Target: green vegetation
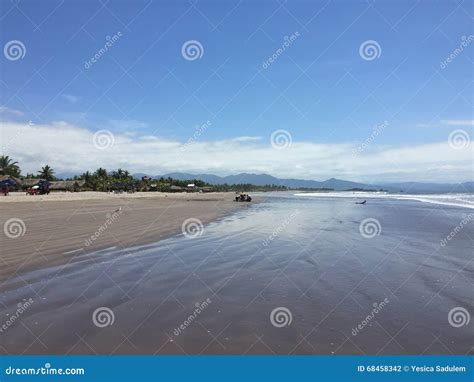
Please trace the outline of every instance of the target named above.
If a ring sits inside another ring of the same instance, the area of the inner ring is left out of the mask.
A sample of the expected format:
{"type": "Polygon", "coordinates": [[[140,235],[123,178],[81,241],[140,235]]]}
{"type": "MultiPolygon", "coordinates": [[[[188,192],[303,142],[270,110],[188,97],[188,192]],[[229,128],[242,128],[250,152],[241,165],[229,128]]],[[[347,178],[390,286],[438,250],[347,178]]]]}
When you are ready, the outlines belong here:
{"type": "Polygon", "coordinates": [[[212,191],[218,192],[237,191],[286,191],[288,188],[284,186],[274,185],[257,186],[250,184],[216,185],[210,184],[198,179],[179,180],[168,177],[166,178],[162,177],[155,179],[144,177],[141,179],[136,179],[127,171],[120,169],[109,173],[104,169],[100,168],[93,173],[86,172],[80,176],[77,176],[70,180],[84,181],[83,190],[105,191],[114,190],[119,190],[154,191],[167,192],[172,191],[177,192],[187,190],[188,184],[194,184],[195,190],[212,191]]]}
{"type": "Polygon", "coordinates": [[[3,175],[7,175],[15,177],[20,177],[21,172],[17,162],[12,160],[9,156],[5,156],[3,155],[1,156],[0,157],[0,175],[5,176],[3,175]]]}
{"type": "MultiPolygon", "coordinates": [[[[120,168],[115,171],[108,172],[106,169],[98,168],[94,173],[88,171],[79,176],[75,176],[64,180],[77,181],[80,187],[74,187],[75,190],[108,191],[116,190],[127,191],[148,191],[177,192],[191,190],[187,188],[188,184],[194,184],[194,191],[201,190],[205,192],[213,191],[218,192],[244,191],[248,192],[263,191],[285,191],[290,190],[288,187],[279,185],[272,184],[261,186],[250,184],[231,184],[213,185],[197,179],[181,180],[170,178],[172,177],[154,179],[147,177],[140,179],[136,179],[127,171],[120,168]]],[[[9,175],[17,178],[21,178],[21,170],[17,163],[7,156],[0,156],[0,175],[9,175]]],[[[63,179],[55,178],[55,171],[48,165],[44,165],[38,173],[37,178],[44,179],[50,181],[62,181],[63,179]]],[[[309,191],[313,190],[326,191],[330,191],[333,189],[300,189],[309,191]]],[[[24,178],[35,178],[34,174],[27,174],[24,178]]]]}
{"type": "Polygon", "coordinates": [[[52,181],[56,179],[54,176],[54,170],[48,165],[44,165],[38,173],[38,177],[39,177],[48,181],[52,181]]]}

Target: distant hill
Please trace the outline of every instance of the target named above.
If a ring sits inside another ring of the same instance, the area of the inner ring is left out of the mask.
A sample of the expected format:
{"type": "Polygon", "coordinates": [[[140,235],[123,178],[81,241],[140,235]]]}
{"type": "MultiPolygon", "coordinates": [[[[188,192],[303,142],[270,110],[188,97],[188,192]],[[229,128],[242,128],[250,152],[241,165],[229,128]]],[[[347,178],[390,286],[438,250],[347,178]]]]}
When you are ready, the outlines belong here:
{"type": "MultiPolygon", "coordinates": [[[[221,185],[222,184],[251,184],[261,186],[273,184],[285,186],[291,188],[331,188],[337,190],[345,190],[353,188],[359,188],[372,189],[376,186],[342,180],[332,178],[325,181],[321,181],[294,179],[280,179],[267,174],[260,174],[242,173],[235,175],[226,176],[222,177],[210,174],[171,173],[160,175],[164,177],[169,177],[180,180],[198,179],[211,184],[221,185]]],[[[134,176],[141,178],[144,174],[134,174],[134,176]]],[[[153,178],[159,178],[160,176],[153,176],[153,178]]]]}
{"type": "MultiPolygon", "coordinates": [[[[453,184],[424,183],[420,182],[383,183],[375,185],[349,181],[333,178],[322,181],[308,180],[288,178],[288,179],[277,178],[267,174],[261,174],[243,173],[223,177],[211,174],[195,174],[175,172],[162,175],[151,176],[154,178],[165,177],[169,177],[180,180],[198,179],[211,184],[221,185],[222,184],[242,184],[246,183],[261,186],[272,184],[281,185],[291,188],[330,188],[339,191],[354,189],[378,190],[382,189],[391,192],[422,193],[445,193],[452,192],[456,193],[469,192],[474,192],[474,182],[469,182],[453,184]]],[[[149,174],[138,173],[133,176],[139,178],[149,174]]]]}

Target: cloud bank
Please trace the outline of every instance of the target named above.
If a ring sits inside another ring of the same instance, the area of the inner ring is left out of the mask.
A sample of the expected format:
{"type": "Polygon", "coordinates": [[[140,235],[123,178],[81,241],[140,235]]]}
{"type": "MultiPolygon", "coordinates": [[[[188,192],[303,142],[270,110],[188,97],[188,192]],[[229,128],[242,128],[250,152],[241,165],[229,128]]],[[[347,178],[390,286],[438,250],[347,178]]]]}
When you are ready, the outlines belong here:
{"type": "Polygon", "coordinates": [[[170,172],[211,173],[225,175],[243,172],[266,173],[279,177],[321,180],[334,177],[357,181],[385,182],[392,181],[422,181],[449,182],[468,181],[473,179],[474,147],[469,138],[461,147],[453,148],[448,141],[412,146],[378,146],[373,142],[362,149],[359,143],[321,144],[310,142],[293,141],[289,147],[277,149],[272,146],[269,137],[238,137],[230,140],[204,141],[205,133],[192,143],[175,141],[152,136],[131,136],[124,133],[93,132],[84,128],[62,122],[41,125],[3,121],[0,145],[2,154],[9,155],[18,161],[23,173],[30,172],[36,173],[42,165],[49,164],[59,173],[80,173],[100,167],[111,169],[122,167],[134,173],[139,172],[154,175],[170,172]]]}

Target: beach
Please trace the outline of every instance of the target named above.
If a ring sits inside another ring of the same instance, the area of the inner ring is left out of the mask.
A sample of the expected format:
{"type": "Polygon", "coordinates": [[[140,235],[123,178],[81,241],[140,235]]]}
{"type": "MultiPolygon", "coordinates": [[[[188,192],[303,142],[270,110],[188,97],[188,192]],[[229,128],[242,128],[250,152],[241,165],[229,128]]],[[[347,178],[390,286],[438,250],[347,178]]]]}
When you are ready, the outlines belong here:
{"type": "Polygon", "coordinates": [[[14,238],[9,237],[4,234],[0,236],[1,253],[0,283],[19,274],[30,270],[73,262],[75,253],[88,253],[104,248],[115,246],[123,248],[134,245],[158,241],[168,236],[181,233],[183,223],[188,219],[197,219],[203,224],[227,214],[235,209],[245,207],[245,203],[233,203],[235,193],[146,193],[120,194],[97,192],[82,192],[74,193],[58,192],[47,195],[28,196],[23,193],[11,193],[8,197],[0,197],[1,224],[14,238]]]}
{"type": "MultiPolygon", "coordinates": [[[[7,354],[387,354],[472,354],[472,288],[474,269],[472,261],[473,213],[471,208],[409,200],[370,199],[366,205],[356,205],[357,198],[302,196],[285,192],[260,195],[261,202],[234,206],[225,195],[197,195],[193,197],[218,200],[211,202],[187,202],[190,195],[168,196],[170,201],[131,200],[138,212],[120,215],[117,234],[121,242],[132,246],[119,246],[111,239],[111,247],[52,255],[49,248],[44,256],[71,258],[71,262],[38,267],[14,275],[6,273],[0,288],[0,352],[7,354]],[[214,204],[223,205],[220,216],[190,235],[172,234],[172,215],[166,215],[166,207],[176,196],[175,217],[181,209],[187,210],[173,225],[180,231],[181,219],[196,215],[204,221],[216,215],[214,204]],[[160,224],[169,225],[170,236],[160,240],[153,236],[132,234],[138,217],[161,214],[160,224]]],[[[126,210],[125,202],[87,201],[81,214],[73,214],[70,221],[87,219],[79,236],[64,219],[46,231],[53,236],[59,230],[64,239],[52,247],[59,254],[69,236],[77,249],[104,219],[104,214],[120,205],[126,210]]],[[[34,233],[33,220],[42,218],[32,203],[26,215],[27,233],[34,233]]],[[[10,250],[20,254],[29,250],[10,246],[10,250]]],[[[72,216],[60,209],[60,216],[72,216]]]]}
{"type": "Polygon", "coordinates": [[[222,1],[3,0],[0,7],[3,55],[0,65],[0,382],[19,380],[86,381],[278,382],[305,381],[390,382],[474,382],[474,30],[474,0],[222,1]]]}

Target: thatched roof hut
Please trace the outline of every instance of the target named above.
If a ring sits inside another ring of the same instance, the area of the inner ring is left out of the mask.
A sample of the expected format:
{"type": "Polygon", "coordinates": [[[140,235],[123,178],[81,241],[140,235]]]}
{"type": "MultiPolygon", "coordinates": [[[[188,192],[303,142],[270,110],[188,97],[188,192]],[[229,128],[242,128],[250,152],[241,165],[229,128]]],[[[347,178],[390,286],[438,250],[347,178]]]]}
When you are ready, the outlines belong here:
{"type": "Polygon", "coordinates": [[[14,177],[9,175],[2,175],[4,176],[0,176],[0,186],[12,187],[16,187],[20,185],[21,182],[20,179],[14,177]]]}
{"type": "Polygon", "coordinates": [[[44,181],[44,179],[36,178],[25,178],[20,180],[19,185],[24,189],[31,187],[38,184],[40,181],[44,181]]]}
{"type": "Polygon", "coordinates": [[[15,181],[16,183],[20,183],[21,181],[21,180],[10,175],[3,175],[1,176],[0,177],[0,181],[4,181],[9,179],[15,181]]]}
{"type": "Polygon", "coordinates": [[[179,186],[171,185],[169,190],[171,191],[169,192],[182,192],[183,190],[183,188],[179,186]]]}
{"type": "Polygon", "coordinates": [[[85,183],[85,181],[81,180],[73,180],[69,181],[54,181],[50,182],[50,190],[61,191],[79,191],[79,190],[85,183]]]}

